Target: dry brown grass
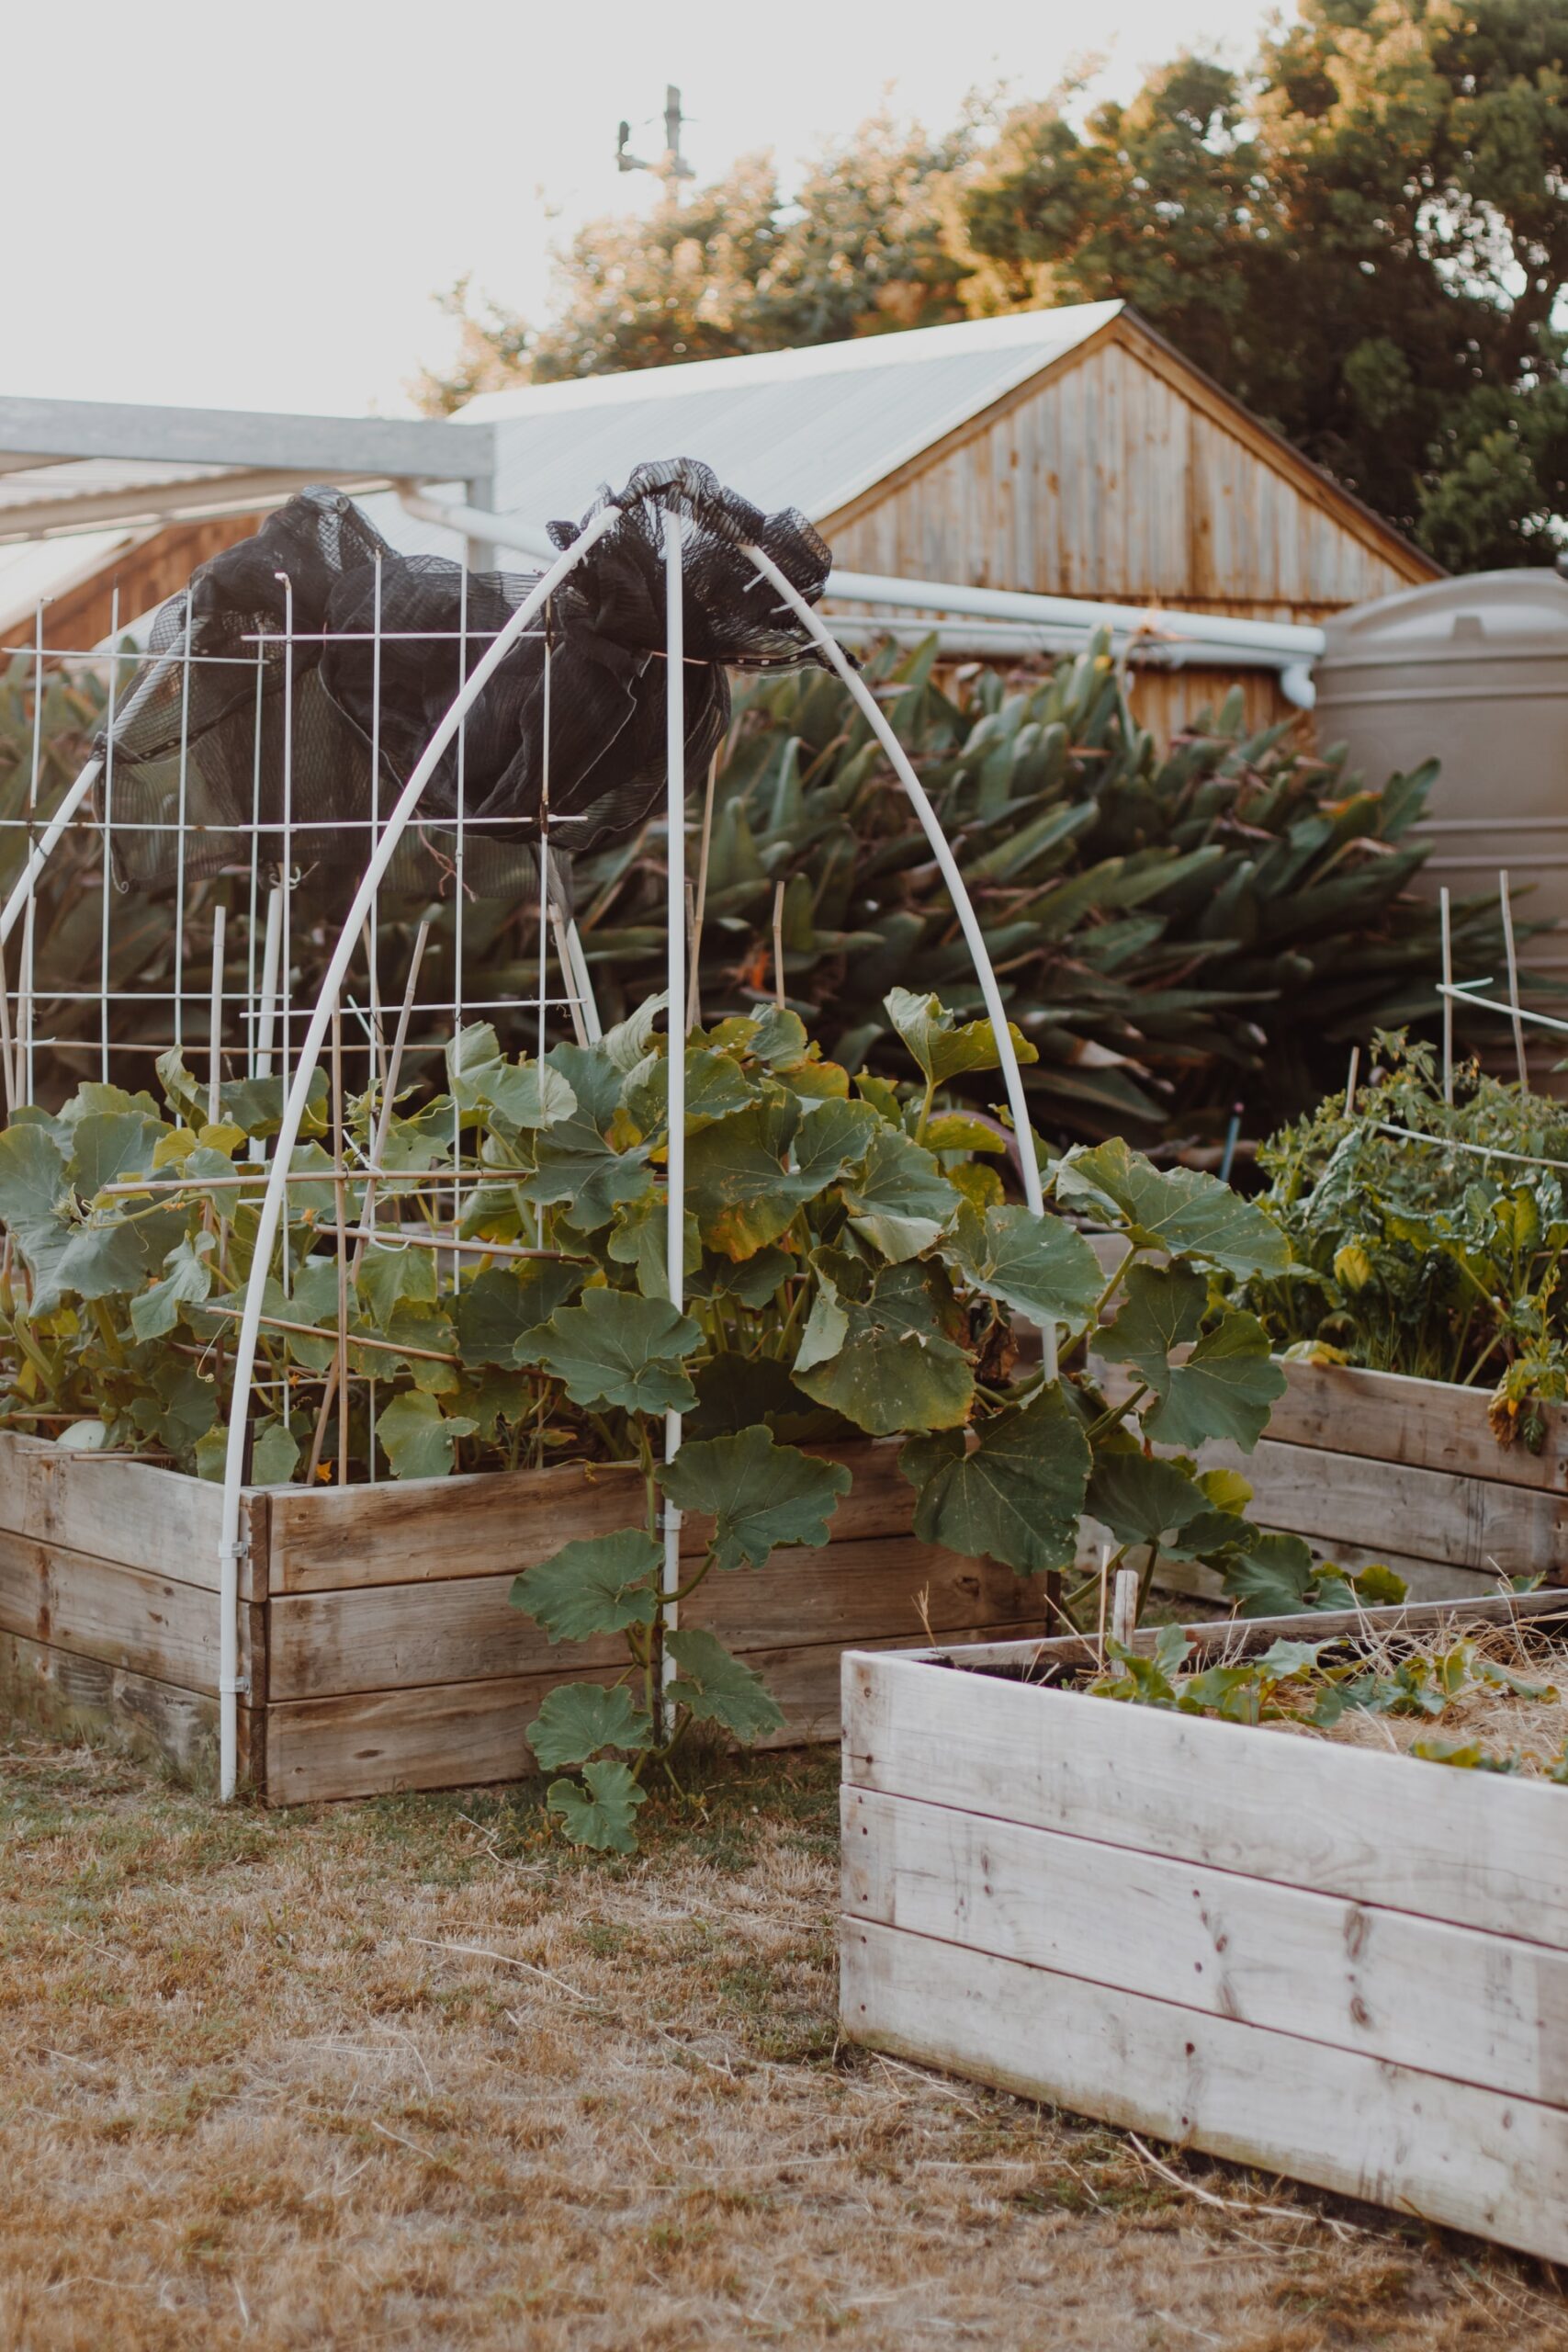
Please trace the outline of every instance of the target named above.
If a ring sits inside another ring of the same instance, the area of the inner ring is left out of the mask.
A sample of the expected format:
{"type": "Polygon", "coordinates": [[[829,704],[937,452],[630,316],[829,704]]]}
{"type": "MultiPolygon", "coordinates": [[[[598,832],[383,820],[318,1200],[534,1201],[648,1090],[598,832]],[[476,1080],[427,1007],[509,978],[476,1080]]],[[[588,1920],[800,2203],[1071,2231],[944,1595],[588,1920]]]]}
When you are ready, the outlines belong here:
{"type": "Polygon", "coordinates": [[[835,1762],[829,1757],[734,1768],[710,1782],[700,1817],[654,1819],[641,1860],[583,1865],[550,1843],[532,1796],[400,1800],[286,1815],[216,1810],[109,1758],[18,1743],[0,1754],[0,2341],[9,2352],[272,2352],[272,2347],[520,2347],[545,2352],[746,2345],[1046,2347],[1089,2352],[1319,2352],[1348,2346],[1425,2352],[1541,2352],[1568,2344],[1568,2305],[1540,2267],[1384,2215],[1166,2151],[972,2086],[834,2046],[835,1762]]]}

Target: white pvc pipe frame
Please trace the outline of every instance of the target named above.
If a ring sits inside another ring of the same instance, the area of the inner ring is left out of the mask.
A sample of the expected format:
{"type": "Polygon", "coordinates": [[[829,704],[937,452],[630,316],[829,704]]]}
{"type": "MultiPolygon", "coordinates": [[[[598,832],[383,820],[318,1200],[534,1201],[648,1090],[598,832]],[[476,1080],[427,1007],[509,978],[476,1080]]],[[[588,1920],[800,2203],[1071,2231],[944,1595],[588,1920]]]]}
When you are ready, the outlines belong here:
{"type": "MultiPolygon", "coordinates": [[[[479,661],[436,728],[376,843],[327,968],[293,1071],[263,1200],[233,1362],[233,1395],[227,1437],[220,1549],[220,1794],[225,1803],[234,1797],[238,1774],[238,1700],[246,1686],[238,1674],[240,1514],[248,1411],[265,1281],[282,1222],[289,1166],[308,1104],[311,1082],[358,939],[386,870],[443,753],[508,650],[592,546],[619,519],[621,509],[607,506],[549,566],[479,661]]],[[[674,517],[664,516],[667,620],[667,746],[669,837],[668,985],[670,1013],[667,1249],[669,1295],[677,1313],[683,1305],[684,1163],[684,718],[681,533],[674,517]]],[[[823,622],[768,557],[754,545],[745,550],[827,656],[863,713],[915,809],[949,888],[979,979],[1016,1131],[1024,1191],[1030,1210],[1043,1215],[1043,1198],[1018,1059],[993,967],[963,877],[922,786],[864,682],[823,622]]],[[[89,761],[51,819],[0,915],[0,948],[30,899],[38,874],[96,782],[102,763],[89,761]]],[[[679,1582],[679,1511],[665,1506],[662,1589],[672,1596],[679,1582]]],[[[670,1414],[666,1425],[666,1458],[680,1447],[681,1416],[670,1414]]],[[[1055,1328],[1045,1326],[1046,1377],[1055,1377],[1055,1328]]],[[[674,1668],[666,1657],[663,1679],[667,1688],[674,1668]]]]}

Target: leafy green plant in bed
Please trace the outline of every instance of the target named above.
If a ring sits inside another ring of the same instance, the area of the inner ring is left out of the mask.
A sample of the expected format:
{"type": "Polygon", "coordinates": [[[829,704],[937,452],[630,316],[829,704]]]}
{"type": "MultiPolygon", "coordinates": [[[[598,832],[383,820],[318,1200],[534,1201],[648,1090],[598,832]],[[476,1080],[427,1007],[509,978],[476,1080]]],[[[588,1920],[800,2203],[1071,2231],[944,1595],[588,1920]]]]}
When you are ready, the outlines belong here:
{"type": "MultiPolygon", "coordinates": [[[[1196,1464],[1209,1437],[1253,1445],[1283,1384],[1258,1318],[1217,1295],[1221,1283],[1283,1272],[1288,1245],[1273,1219],[1202,1172],[1157,1169],[1117,1141],[1040,1159],[1050,1204],[1042,1217],[1012,1199],[1007,1125],[953,1102],[953,1084],[995,1065],[989,1026],[958,1020],[933,997],[894,989],[885,1009],[917,1075],[898,1081],[825,1059],[793,1012],[772,1008],[694,1032],[686,1044],[684,1311],[671,1306],[666,1269],[669,1046],[654,999],[593,1046],[558,1045],[541,1064],[508,1058],[486,1024],[465,1030],[448,1048],[446,1091],[392,1114],[371,1183],[375,1094],[344,1104],[341,1177],[323,1077],[296,1153],[286,1243],[265,1272],[255,1476],[410,1476],[573,1461],[637,1464],[642,1498],[624,1528],[570,1541],[517,1578],[514,1598],[553,1641],[610,1643],[625,1664],[601,1682],[570,1681],[546,1702],[532,1736],[567,1833],[587,1844],[626,1849],[648,1786],[698,1729],[749,1739],[777,1726],[774,1701],[688,1606],[709,1577],[755,1574],[779,1548],[824,1544],[851,1472],[818,1448],[868,1435],[898,1440],[919,1539],[1053,1579],[1051,1605],[1070,1623],[1094,1620],[1101,1578],[1083,1555],[1086,1516],[1147,1582],[1159,1554],[1212,1566],[1244,1610],[1343,1597],[1300,1542],[1251,1524],[1245,1480],[1196,1464]],[[675,1509],[689,1531],[677,1593],[662,1590],[663,1513],[675,1509]],[[1063,1372],[1046,1379],[1037,1327],[1055,1325],[1063,1372]],[[326,1404],[341,1346],[350,1369],[348,1409],[326,1404]],[[1126,1373],[1114,1398],[1088,1366],[1091,1334],[1097,1359],[1126,1373]],[[683,1445],[665,1460],[665,1415],[683,1416],[683,1445]],[[1108,1272],[1083,1226],[1111,1237],[1108,1272]],[[348,1245],[368,1224],[374,1236],[355,1268],[348,1245]]],[[[230,1080],[214,1107],[176,1055],[158,1065],[164,1102],[91,1083],[57,1114],[26,1112],[0,1136],[0,1211],[10,1235],[0,1337],[10,1348],[6,1419],[219,1476],[231,1403],[228,1350],[252,1265],[265,1171],[248,1155],[278,1124],[276,1081],[230,1080]]]]}
{"type": "Polygon", "coordinates": [[[1568,1397],[1568,1309],[1562,1261],[1568,1236],[1568,1113],[1562,1103],[1485,1076],[1472,1063],[1456,1070],[1453,1103],[1446,1103],[1430,1049],[1399,1035],[1381,1035],[1374,1046],[1381,1070],[1348,1111],[1340,1095],[1275,1136],[1259,1155],[1270,1182],[1263,1202],[1290,1240],[1292,1264],[1284,1276],[1250,1276],[1238,1294],[1285,1352],[1490,1389],[1492,1424],[1500,1440],[1539,1449],[1545,1430],[1539,1407],[1568,1397]]]}
{"type": "MultiPolygon", "coordinates": [[[[1111,1639],[1105,1645],[1107,1668],[1088,1684],[1089,1695],[1244,1724],[1293,1721],[1328,1731],[1348,1713],[1412,1717],[1434,1723],[1470,1697],[1503,1693],[1521,1701],[1554,1703],[1560,1695],[1554,1685],[1529,1680],[1461,1637],[1443,1649],[1416,1650],[1395,1661],[1374,1661],[1355,1654],[1346,1644],[1280,1639],[1255,1658],[1216,1662],[1190,1673],[1185,1670],[1195,1645],[1179,1626],[1161,1627],[1149,1652],[1142,1653],[1111,1639]]],[[[1409,1752],[1419,1758],[1481,1771],[1512,1773],[1521,1770],[1519,1757],[1493,1754],[1481,1742],[1427,1737],[1414,1742],[1409,1752]]],[[[1568,1784],[1568,1756],[1549,1761],[1541,1776],[1557,1784],[1568,1784]]]]}

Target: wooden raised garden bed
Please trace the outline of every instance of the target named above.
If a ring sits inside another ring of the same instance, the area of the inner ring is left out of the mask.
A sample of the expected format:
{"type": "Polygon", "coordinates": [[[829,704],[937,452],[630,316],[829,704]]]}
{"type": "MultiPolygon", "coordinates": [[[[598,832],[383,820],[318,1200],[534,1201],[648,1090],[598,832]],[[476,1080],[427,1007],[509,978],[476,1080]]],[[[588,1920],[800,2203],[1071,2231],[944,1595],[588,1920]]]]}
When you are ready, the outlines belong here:
{"type": "MultiPolygon", "coordinates": [[[[1066,1641],[987,1646],[950,1661],[940,1652],[844,1658],[842,2017],[852,2038],[1100,2118],[1479,2233],[1553,2260],[1568,2256],[1568,1792],[1545,1781],[1448,1770],[1407,1757],[1042,1687],[1020,1678],[1089,1658],[1087,1644],[1066,1641]]],[[[1240,1638],[1255,1652],[1278,1637],[1355,1631],[1355,1617],[1254,1623],[1240,1638]]],[[[1382,1626],[1452,1627],[1457,1612],[1432,1606],[1374,1612],[1382,1626]]],[[[1236,1627],[1192,1629],[1200,1651],[1237,1650],[1236,1627]]],[[[1525,1615],[1564,1611],[1561,1598],[1537,1595],[1517,1604],[1525,1615]]]]}
{"type": "MultiPolygon", "coordinates": [[[[1254,1487],[1248,1515],[1259,1525],[1303,1535],[1316,1556],[1356,1568],[1382,1560],[1405,1577],[1411,1600],[1484,1597],[1496,1591],[1498,1577],[1540,1576],[1551,1582],[1568,1576],[1568,1410],[1542,1408],[1547,1437],[1539,1453],[1499,1443],[1487,1422],[1489,1391],[1359,1369],[1284,1361],[1289,1386],[1273,1408],[1268,1431],[1250,1454],[1225,1442],[1201,1448],[1203,1464],[1236,1467],[1254,1487]]],[[[1157,1577],[1166,1589],[1208,1599],[1219,1596],[1218,1579],[1201,1566],[1164,1560],[1157,1577]]],[[[1124,1375],[1116,1372],[1107,1383],[1112,1393],[1124,1393],[1124,1375]]]]}
{"type": "MultiPolygon", "coordinates": [[[[524,1735],[541,1699],[568,1675],[619,1672],[626,1656],[618,1638],[557,1647],[508,1599],[513,1576],[570,1541],[636,1522],[642,1507],[642,1477],[631,1468],[561,1468],[356,1487],[248,1490],[243,1503],[240,1670],[251,1685],[239,1711],[242,1774],[271,1804],[514,1780],[535,1769],[524,1735]]],[[[78,1453],[0,1432],[0,1705],[52,1728],[106,1730],[165,1757],[201,1782],[216,1771],[220,1489],[158,1466],[78,1453]]],[[[763,1571],[712,1575],[686,1606],[684,1623],[709,1627],[764,1676],[787,1719],[775,1745],[837,1737],[840,1654],[847,1645],[908,1645],[923,1625],[953,1642],[1029,1632],[1043,1616],[1027,1579],[912,1539],[913,1491],[897,1471],[897,1445],[866,1441],[838,1453],[855,1474],[825,1549],[778,1551],[763,1571]]],[[[704,1522],[692,1519],[686,1542],[699,1549],[704,1522]]]]}

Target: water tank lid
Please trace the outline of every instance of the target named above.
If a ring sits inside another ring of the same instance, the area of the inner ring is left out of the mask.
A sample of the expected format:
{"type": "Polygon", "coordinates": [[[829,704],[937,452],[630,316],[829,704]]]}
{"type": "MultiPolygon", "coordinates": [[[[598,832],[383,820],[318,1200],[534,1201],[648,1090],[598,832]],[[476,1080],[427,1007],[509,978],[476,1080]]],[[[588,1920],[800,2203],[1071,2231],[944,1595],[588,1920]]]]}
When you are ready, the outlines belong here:
{"type": "Polygon", "coordinates": [[[1506,659],[1531,656],[1568,656],[1568,583],[1552,569],[1529,569],[1461,576],[1409,589],[1345,611],[1326,622],[1325,666],[1345,662],[1373,666],[1469,656],[1506,659]]]}

